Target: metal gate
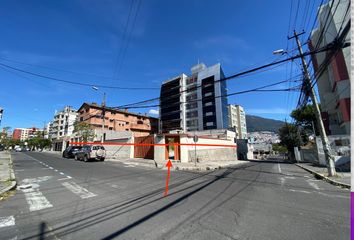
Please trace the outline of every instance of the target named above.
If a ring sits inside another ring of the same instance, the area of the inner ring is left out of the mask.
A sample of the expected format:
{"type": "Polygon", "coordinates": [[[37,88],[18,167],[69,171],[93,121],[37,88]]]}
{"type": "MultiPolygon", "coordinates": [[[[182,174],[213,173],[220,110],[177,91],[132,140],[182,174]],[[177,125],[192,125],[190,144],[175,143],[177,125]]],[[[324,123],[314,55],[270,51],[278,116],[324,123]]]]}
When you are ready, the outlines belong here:
{"type": "Polygon", "coordinates": [[[146,146],[136,145],[134,145],[134,158],[141,158],[150,159],[154,159],[154,145],[153,147],[154,141],[154,136],[153,135],[142,137],[134,137],[134,144],[150,144],[146,146]]]}

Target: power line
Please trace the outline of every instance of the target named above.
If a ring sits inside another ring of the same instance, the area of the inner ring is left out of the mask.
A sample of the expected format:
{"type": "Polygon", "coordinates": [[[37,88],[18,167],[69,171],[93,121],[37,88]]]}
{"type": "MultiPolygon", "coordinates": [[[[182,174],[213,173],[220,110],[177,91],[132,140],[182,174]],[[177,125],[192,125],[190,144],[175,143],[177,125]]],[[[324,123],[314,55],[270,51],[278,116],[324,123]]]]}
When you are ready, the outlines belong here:
{"type": "MultiPolygon", "coordinates": [[[[253,92],[272,92],[289,91],[293,91],[298,90],[299,85],[295,87],[282,89],[264,89],[288,82],[290,80],[284,80],[275,83],[269,84],[259,87],[251,89],[235,92],[218,96],[205,96],[199,99],[191,99],[193,100],[175,102],[168,105],[168,109],[170,107],[177,106],[181,104],[188,104],[202,101],[206,101],[230,96],[243,94],[253,92]]],[[[138,108],[145,108],[158,107],[162,105],[158,104],[157,104],[155,105],[135,106],[131,107],[127,107],[127,109],[138,108]]],[[[299,82],[299,80],[295,80],[292,82],[299,82]]]]}
{"type": "Polygon", "coordinates": [[[102,75],[97,74],[80,72],[68,70],[57,68],[41,65],[37,64],[33,64],[19,61],[2,57],[0,57],[1,60],[14,63],[30,66],[35,67],[52,70],[68,73],[72,74],[83,75],[92,76],[92,77],[109,79],[113,79],[114,78],[102,75]]]}
{"type": "Polygon", "coordinates": [[[139,87],[124,87],[112,86],[96,84],[84,83],[76,82],[72,81],[49,76],[32,72],[18,68],[2,63],[0,63],[0,66],[20,72],[30,75],[42,78],[48,79],[53,81],[65,83],[75,85],[91,87],[94,86],[101,88],[111,89],[130,90],[155,90],[160,88],[139,87]]]}
{"type": "Polygon", "coordinates": [[[135,27],[135,25],[140,8],[141,4],[141,0],[138,0],[137,6],[133,20],[132,25],[128,34],[127,42],[126,43],[122,53],[122,57],[119,66],[118,64],[117,73],[117,77],[121,71],[121,69],[123,65],[125,57],[130,41],[132,33],[135,27]]]}
{"type": "MultiPolygon", "coordinates": [[[[250,73],[256,72],[263,69],[286,62],[296,59],[297,59],[303,56],[307,56],[311,54],[316,53],[323,52],[328,50],[333,46],[330,44],[314,51],[307,52],[302,55],[296,55],[292,57],[288,57],[288,58],[266,64],[259,67],[254,68],[238,73],[232,75],[228,77],[223,78],[219,80],[215,80],[214,83],[230,80],[239,77],[244,76],[250,73]]],[[[123,105],[115,107],[113,108],[125,108],[136,105],[140,104],[159,100],[159,97],[155,98],[154,98],[141,101],[123,105]]],[[[179,94],[200,88],[203,85],[198,85],[198,86],[184,90],[179,92],[179,94]]],[[[173,95],[176,96],[178,95],[173,95]]],[[[174,96],[169,96],[172,97],[174,96]]]]}
{"type": "Polygon", "coordinates": [[[115,80],[117,73],[117,67],[118,67],[120,62],[123,49],[125,44],[125,40],[127,33],[127,31],[129,24],[132,12],[134,3],[136,1],[132,0],[130,6],[128,15],[127,20],[125,25],[123,34],[122,39],[122,41],[119,50],[114,67],[113,79],[114,78],[115,80]]]}

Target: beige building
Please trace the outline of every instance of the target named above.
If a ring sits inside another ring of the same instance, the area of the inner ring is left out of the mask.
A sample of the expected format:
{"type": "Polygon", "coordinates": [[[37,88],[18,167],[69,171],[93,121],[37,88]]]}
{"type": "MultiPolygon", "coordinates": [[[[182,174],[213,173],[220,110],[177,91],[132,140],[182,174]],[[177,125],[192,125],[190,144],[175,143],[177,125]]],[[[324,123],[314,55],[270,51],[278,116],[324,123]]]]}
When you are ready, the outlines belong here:
{"type": "Polygon", "coordinates": [[[228,119],[229,129],[233,129],[236,133],[237,135],[237,139],[247,139],[247,134],[246,117],[245,112],[242,106],[238,105],[228,105],[228,119]]]}
{"type": "MultiPolygon", "coordinates": [[[[105,132],[112,131],[125,131],[132,132],[134,137],[144,136],[148,136],[149,134],[156,133],[158,129],[158,119],[156,118],[141,114],[131,113],[131,112],[119,110],[107,107],[105,107],[105,119],[104,128],[105,132]]],[[[93,126],[93,129],[98,130],[102,129],[103,120],[102,117],[102,113],[103,107],[95,103],[90,104],[85,102],[78,110],[78,121],[87,123],[93,126]]]]}

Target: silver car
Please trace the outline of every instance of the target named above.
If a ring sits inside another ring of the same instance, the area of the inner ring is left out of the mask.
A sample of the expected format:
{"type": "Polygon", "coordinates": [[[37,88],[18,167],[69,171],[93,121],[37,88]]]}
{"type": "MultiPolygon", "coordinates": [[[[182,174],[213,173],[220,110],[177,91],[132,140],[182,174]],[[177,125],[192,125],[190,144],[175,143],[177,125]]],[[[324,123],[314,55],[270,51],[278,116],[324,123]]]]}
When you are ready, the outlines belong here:
{"type": "Polygon", "coordinates": [[[85,145],[81,149],[74,153],[74,156],[75,160],[82,160],[86,162],[90,160],[95,160],[104,161],[106,156],[106,151],[104,147],[102,146],[95,145],[89,146],[90,145],[85,145]]]}

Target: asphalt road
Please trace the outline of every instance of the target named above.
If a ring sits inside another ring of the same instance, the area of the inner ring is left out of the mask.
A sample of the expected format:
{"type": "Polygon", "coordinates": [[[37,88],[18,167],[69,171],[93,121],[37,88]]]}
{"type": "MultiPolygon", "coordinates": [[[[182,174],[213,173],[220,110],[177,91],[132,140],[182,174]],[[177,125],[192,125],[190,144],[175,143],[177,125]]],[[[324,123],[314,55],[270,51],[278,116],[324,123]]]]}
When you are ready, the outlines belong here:
{"type": "Polygon", "coordinates": [[[212,172],[198,173],[175,171],[171,172],[169,195],[164,197],[166,170],[154,169],[111,162],[79,162],[47,153],[26,152],[13,154],[15,173],[19,186],[23,189],[18,189],[15,195],[0,203],[0,239],[179,239],[328,239],[350,239],[350,192],[316,179],[308,173],[294,165],[275,161],[271,162],[251,162],[235,167],[212,172]]]}

